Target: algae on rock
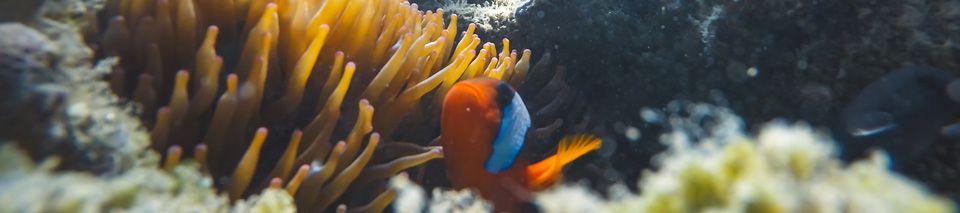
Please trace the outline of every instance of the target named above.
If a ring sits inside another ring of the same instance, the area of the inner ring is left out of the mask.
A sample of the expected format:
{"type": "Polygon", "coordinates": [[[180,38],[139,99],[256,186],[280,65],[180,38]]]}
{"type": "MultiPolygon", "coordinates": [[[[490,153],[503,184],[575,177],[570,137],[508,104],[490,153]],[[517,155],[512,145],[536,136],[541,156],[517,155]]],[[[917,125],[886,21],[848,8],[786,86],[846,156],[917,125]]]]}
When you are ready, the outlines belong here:
{"type": "Polygon", "coordinates": [[[99,174],[119,175],[127,170],[145,165],[155,166],[156,159],[146,152],[147,136],[138,119],[133,116],[134,107],[119,100],[109,90],[102,78],[110,71],[116,60],[103,60],[94,65],[93,53],[84,41],[82,33],[95,10],[102,5],[102,1],[69,1],[45,1],[35,14],[21,23],[3,23],[0,32],[0,49],[4,50],[0,55],[0,67],[7,70],[0,79],[6,89],[2,94],[3,98],[0,107],[11,114],[0,117],[0,121],[10,124],[11,128],[0,131],[0,141],[17,143],[28,151],[31,157],[38,160],[51,156],[58,156],[64,159],[59,169],[88,171],[99,174]]]}

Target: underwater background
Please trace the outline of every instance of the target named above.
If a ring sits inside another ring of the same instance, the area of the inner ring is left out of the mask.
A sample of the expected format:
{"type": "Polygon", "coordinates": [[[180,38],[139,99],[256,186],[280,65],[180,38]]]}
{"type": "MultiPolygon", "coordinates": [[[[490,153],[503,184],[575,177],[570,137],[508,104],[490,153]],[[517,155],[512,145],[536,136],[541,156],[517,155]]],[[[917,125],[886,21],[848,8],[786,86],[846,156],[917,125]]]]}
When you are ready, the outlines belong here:
{"type": "Polygon", "coordinates": [[[282,0],[0,0],[0,110],[0,142],[0,212],[325,212],[336,211],[455,212],[517,211],[528,212],[955,212],[960,192],[960,125],[960,81],[954,81],[959,65],[960,0],[787,1],[783,0],[445,0],[400,1],[282,0]],[[453,187],[444,154],[439,142],[441,103],[453,84],[481,75],[508,83],[524,101],[532,122],[521,157],[537,161],[553,155],[566,135],[586,133],[600,137],[600,147],[565,166],[559,183],[545,190],[505,195],[521,197],[515,209],[492,205],[490,197],[453,187]]]}

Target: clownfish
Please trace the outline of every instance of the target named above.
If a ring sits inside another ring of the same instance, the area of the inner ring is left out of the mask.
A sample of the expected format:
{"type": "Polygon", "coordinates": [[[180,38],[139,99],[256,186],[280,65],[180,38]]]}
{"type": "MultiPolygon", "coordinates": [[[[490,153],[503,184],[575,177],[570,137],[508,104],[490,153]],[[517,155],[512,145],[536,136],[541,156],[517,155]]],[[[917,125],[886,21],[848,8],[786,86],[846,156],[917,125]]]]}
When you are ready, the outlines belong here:
{"type": "Polygon", "coordinates": [[[594,136],[586,135],[568,136],[562,139],[555,154],[541,161],[532,164],[522,157],[518,157],[521,153],[526,135],[531,125],[530,115],[518,93],[509,85],[496,79],[481,77],[458,82],[447,93],[442,104],[440,141],[443,148],[448,178],[455,189],[474,188],[485,198],[492,201],[497,211],[514,211],[522,200],[517,194],[518,189],[525,192],[542,190],[556,182],[561,176],[562,168],[577,158],[600,147],[600,140],[594,136]]]}

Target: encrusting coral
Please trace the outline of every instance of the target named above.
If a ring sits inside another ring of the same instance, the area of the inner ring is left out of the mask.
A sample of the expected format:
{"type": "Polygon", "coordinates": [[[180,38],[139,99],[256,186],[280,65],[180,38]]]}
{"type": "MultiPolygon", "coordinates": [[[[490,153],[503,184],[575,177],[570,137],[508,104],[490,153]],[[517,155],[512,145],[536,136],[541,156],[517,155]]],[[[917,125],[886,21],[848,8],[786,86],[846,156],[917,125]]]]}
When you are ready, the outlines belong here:
{"type": "Polygon", "coordinates": [[[141,104],[143,122],[149,125],[153,149],[167,151],[162,168],[173,169],[184,156],[190,156],[216,180],[216,185],[235,201],[264,188],[285,186],[300,210],[325,210],[341,204],[373,211],[384,208],[396,195],[392,190],[348,200],[340,198],[347,190],[355,190],[362,194],[383,188],[386,179],[401,171],[443,156],[438,148],[410,144],[417,152],[391,152],[390,156],[375,156],[374,152],[394,142],[394,136],[417,126],[402,124],[435,121],[443,95],[457,81],[479,76],[489,76],[517,85],[523,82],[530,65],[531,51],[510,51],[509,40],[504,39],[499,52],[493,43],[482,44],[472,23],[463,33],[457,29],[457,15],[450,15],[446,24],[443,10],[423,12],[414,4],[399,0],[251,0],[247,1],[141,0],[109,0],[100,18],[106,23],[96,47],[100,57],[119,56],[120,64],[109,77],[110,86],[120,96],[141,104]],[[282,149],[278,160],[260,152],[282,149]]]}

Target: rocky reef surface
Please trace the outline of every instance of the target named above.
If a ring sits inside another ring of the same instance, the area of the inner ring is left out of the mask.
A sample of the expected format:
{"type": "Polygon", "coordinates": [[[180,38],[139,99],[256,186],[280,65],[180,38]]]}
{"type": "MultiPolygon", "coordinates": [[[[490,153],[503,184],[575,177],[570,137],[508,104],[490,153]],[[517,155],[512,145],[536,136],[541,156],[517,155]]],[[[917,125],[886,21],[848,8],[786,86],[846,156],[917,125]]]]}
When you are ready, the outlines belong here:
{"type": "Polygon", "coordinates": [[[17,142],[36,160],[55,155],[63,158],[59,167],[105,174],[116,174],[150,161],[144,148],[148,143],[146,133],[132,114],[133,106],[120,102],[112,93],[102,79],[110,70],[115,60],[94,61],[92,52],[84,42],[81,27],[87,24],[86,16],[97,10],[97,1],[43,1],[42,8],[22,8],[34,12],[3,21],[22,20],[18,22],[5,22],[0,25],[2,51],[0,55],[0,62],[2,69],[3,100],[0,106],[6,113],[0,118],[7,126],[2,130],[3,143],[17,142]]]}

